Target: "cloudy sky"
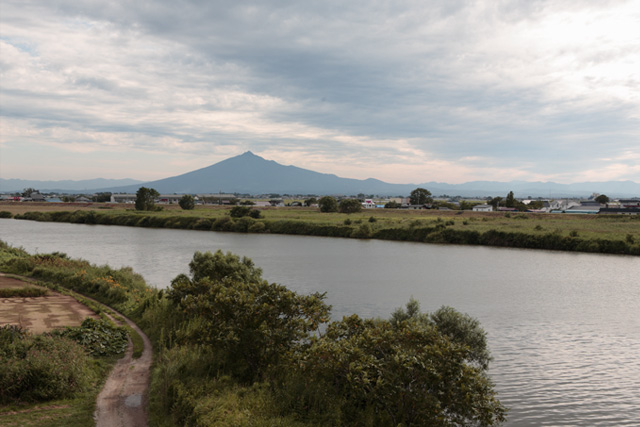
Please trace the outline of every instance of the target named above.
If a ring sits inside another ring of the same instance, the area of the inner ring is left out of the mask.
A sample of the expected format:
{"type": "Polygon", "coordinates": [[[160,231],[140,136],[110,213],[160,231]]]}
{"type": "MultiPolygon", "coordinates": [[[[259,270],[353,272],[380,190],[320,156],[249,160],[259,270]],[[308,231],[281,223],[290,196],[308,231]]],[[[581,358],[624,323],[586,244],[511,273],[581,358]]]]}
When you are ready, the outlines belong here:
{"type": "Polygon", "coordinates": [[[395,183],[537,180],[567,183],[582,181],[640,180],[640,0],[475,0],[349,0],[295,1],[135,0],[86,1],[82,0],[0,0],[0,177],[45,180],[104,178],[160,179],[204,167],[249,150],[270,160],[349,178],[376,178],[395,183]]]}

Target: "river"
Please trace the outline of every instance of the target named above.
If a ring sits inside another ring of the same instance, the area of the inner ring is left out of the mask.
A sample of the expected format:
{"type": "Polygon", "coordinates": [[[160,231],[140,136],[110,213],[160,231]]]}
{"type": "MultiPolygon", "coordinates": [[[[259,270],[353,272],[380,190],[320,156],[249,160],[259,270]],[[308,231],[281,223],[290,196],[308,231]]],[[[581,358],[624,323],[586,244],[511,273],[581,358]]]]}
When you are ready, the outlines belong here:
{"type": "Polygon", "coordinates": [[[424,311],[432,311],[446,304],[479,319],[487,332],[493,359],[490,372],[502,403],[509,408],[507,426],[638,425],[640,418],[640,258],[636,257],[398,242],[293,236],[245,234],[49,223],[0,219],[0,239],[29,251],[42,253],[58,251],[99,264],[108,264],[113,267],[130,266],[152,285],[161,288],[168,286],[172,278],[181,273],[188,273],[188,264],[194,252],[219,249],[250,257],[262,269],[265,279],[282,284],[301,293],[326,292],[335,319],[353,313],[366,317],[387,317],[414,296],[424,311]]]}

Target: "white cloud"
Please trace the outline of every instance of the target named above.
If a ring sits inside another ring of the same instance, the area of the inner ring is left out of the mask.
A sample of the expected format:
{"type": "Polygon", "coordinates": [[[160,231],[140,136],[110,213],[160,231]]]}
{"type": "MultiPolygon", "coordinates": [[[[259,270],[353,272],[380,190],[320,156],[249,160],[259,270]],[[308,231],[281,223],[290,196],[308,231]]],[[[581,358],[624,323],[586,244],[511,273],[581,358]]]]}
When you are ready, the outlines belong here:
{"type": "MultiPolygon", "coordinates": [[[[26,2],[5,0],[0,18],[0,104],[3,177],[35,178],[43,170],[28,165],[14,166],[13,158],[23,158],[20,146],[46,146],[48,155],[80,154],[99,165],[104,153],[151,153],[153,164],[140,155],[140,170],[168,167],[174,175],[178,168],[197,164],[204,158],[217,161],[250,149],[269,158],[307,168],[357,178],[375,177],[392,182],[461,181],[477,179],[590,179],[609,176],[640,181],[640,173],[633,163],[640,150],[640,34],[636,29],[640,16],[638,1],[583,2],[557,1],[494,2],[481,1],[312,2],[201,3],[197,2],[111,2],[104,4],[81,1],[26,2]]],[[[76,178],[73,168],[66,168],[48,179],[76,178]]],[[[127,175],[114,166],[111,178],[127,175]]]]}

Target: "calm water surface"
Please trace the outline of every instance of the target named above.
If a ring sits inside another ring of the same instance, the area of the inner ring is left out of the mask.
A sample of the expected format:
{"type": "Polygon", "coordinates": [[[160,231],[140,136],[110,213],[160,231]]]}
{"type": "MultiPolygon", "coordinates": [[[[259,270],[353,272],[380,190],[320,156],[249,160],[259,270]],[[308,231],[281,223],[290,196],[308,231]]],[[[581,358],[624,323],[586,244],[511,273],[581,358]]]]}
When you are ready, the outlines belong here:
{"type": "Polygon", "coordinates": [[[389,317],[394,309],[404,305],[412,296],[420,301],[423,310],[432,311],[443,305],[450,305],[479,319],[487,332],[493,357],[491,373],[502,402],[510,408],[508,426],[566,425],[640,425],[640,258],[632,257],[462,246],[290,236],[240,234],[45,223],[0,219],[0,239],[31,252],[64,252],[71,256],[114,267],[129,266],[144,276],[148,283],[159,288],[167,287],[171,279],[181,273],[188,273],[188,264],[194,252],[221,249],[250,257],[264,272],[263,277],[303,293],[319,291],[328,293],[328,303],[333,305],[333,318],[353,313],[366,317],[389,317]]]}

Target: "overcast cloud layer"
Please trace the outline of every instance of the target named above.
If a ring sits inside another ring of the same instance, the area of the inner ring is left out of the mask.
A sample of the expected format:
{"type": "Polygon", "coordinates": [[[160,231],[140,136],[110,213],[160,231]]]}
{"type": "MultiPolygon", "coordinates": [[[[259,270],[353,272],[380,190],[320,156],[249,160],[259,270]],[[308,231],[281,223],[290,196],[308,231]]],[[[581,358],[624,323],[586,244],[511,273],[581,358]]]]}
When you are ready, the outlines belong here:
{"type": "Polygon", "coordinates": [[[573,0],[471,1],[342,1],[196,1],[55,1],[2,0],[0,7],[0,178],[38,179],[129,178],[151,180],[195,170],[249,150],[267,159],[351,178],[373,177],[397,183],[437,181],[455,183],[476,180],[536,180],[564,182],[640,179],[640,1],[573,0]]]}

